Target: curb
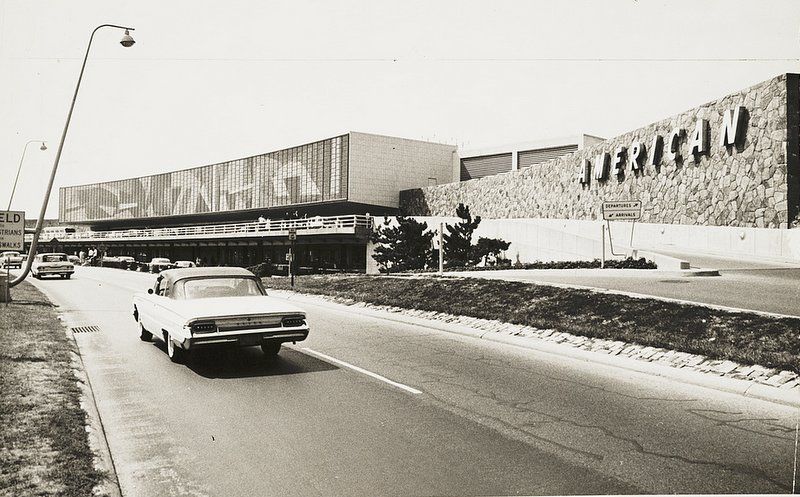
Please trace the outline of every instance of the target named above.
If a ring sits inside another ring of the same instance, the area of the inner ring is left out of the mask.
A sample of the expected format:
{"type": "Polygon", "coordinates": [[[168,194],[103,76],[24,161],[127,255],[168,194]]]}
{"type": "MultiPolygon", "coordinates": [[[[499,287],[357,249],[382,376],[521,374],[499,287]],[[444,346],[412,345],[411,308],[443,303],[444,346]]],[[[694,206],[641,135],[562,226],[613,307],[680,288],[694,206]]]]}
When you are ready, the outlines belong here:
{"type": "Polygon", "coordinates": [[[800,390],[796,388],[780,388],[756,382],[701,372],[693,369],[682,369],[659,362],[649,362],[629,357],[586,350],[560,343],[550,342],[534,337],[522,336],[478,329],[463,325],[405,315],[403,310],[386,310],[372,307],[362,302],[347,304],[336,302],[326,297],[272,289],[270,294],[276,297],[299,301],[343,312],[352,313],[399,323],[413,325],[483,340],[529,349],[548,354],[591,363],[596,363],[680,382],[755,399],[796,407],[800,407],[800,390]]]}

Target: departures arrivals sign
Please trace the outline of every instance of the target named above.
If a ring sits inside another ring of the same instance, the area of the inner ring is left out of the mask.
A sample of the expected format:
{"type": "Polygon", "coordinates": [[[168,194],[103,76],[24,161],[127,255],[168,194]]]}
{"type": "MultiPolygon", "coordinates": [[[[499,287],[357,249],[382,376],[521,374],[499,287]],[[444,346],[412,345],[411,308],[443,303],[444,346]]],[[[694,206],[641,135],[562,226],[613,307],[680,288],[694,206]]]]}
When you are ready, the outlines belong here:
{"type": "Polygon", "coordinates": [[[603,219],[608,221],[615,220],[633,220],[633,221],[641,219],[641,214],[642,202],[637,200],[633,201],[607,201],[602,203],[602,209],[603,219]]]}
{"type": "Polygon", "coordinates": [[[22,211],[0,211],[0,251],[23,251],[24,245],[25,213],[22,211]]]}

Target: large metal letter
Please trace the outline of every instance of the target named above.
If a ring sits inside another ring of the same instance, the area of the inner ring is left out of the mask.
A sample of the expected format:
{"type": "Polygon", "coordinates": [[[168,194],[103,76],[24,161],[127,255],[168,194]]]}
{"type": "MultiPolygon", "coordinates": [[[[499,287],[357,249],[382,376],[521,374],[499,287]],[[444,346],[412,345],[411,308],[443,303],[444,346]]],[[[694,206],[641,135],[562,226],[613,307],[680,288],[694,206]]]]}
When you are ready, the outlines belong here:
{"type": "Polygon", "coordinates": [[[615,150],[612,163],[613,169],[615,175],[621,175],[624,171],[624,157],[626,148],[622,146],[618,146],[615,150]]]}
{"type": "Polygon", "coordinates": [[[689,144],[690,148],[690,153],[694,154],[696,158],[700,155],[708,153],[708,121],[704,119],[698,119],[697,122],[696,127],[689,144]]]}
{"type": "Polygon", "coordinates": [[[740,142],[743,128],[741,122],[745,114],[743,106],[737,106],[733,111],[733,115],[731,115],[731,110],[728,109],[723,112],[719,143],[721,147],[734,145],[740,142]]]}
{"type": "Polygon", "coordinates": [[[684,130],[680,128],[674,128],[670,134],[666,145],[666,149],[667,157],[672,161],[677,162],[681,159],[680,150],[680,143],[681,137],[684,133],[684,130]]]}
{"type": "Polygon", "coordinates": [[[588,184],[590,180],[591,163],[591,159],[584,159],[579,176],[579,180],[581,184],[588,184]]]}
{"type": "Polygon", "coordinates": [[[594,169],[594,178],[601,181],[606,179],[608,170],[609,154],[604,152],[602,152],[596,156],[593,167],[594,169]]]}
{"type": "Polygon", "coordinates": [[[629,165],[631,170],[635,172],[641,170],[642,148],[640,141],[634,141],[631,145],[628,160],[629,165]]]}
{"type": "Polygon", "coordinates": [[[663,150],[663,141],[661,135],[656,135],[653,139],[650,149],[650,153],[649,164],[654,167],[659,165],[661,161],[661,157],[663,150]]]}

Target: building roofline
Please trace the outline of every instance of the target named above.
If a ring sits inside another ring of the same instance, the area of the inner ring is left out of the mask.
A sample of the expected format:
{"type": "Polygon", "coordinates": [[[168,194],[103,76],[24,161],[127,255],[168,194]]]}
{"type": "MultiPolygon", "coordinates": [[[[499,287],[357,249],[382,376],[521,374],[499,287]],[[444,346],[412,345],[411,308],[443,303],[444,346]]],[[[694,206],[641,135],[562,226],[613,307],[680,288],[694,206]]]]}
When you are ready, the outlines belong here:
{"type": "Polygon", "coordinates": [[[510,153],[531,150],[536,150],[554,148],[572,145],[577,145],[579,150],[586,147],[587,138],[604,141],[606,139],[597,136],[586,134],[575,135],[522,142],[471,149],[463,150],[459,150],[459,154],[460,158],[467,158],[510,153]]]}

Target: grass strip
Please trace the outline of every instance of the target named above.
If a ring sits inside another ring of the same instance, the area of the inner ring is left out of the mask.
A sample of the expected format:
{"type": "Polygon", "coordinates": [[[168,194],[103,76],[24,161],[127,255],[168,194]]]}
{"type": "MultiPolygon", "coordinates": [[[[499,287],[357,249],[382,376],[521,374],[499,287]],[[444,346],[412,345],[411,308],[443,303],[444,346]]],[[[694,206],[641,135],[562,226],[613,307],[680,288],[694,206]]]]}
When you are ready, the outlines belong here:
{"type": "Polygon", "coordinates": [[[51,304],[35,287],[25,282],[11,290],[14,301],[7,305],[0,303],[0,423],[0,494],[20,497],[50,495],[65,496],[90,496],[94,488],[105,475],[95,469],[86,431],[86,414],[80,406],[81,393],[72,366],[71,352],[75,345],[68,337],[51,304]]]}
{"type": "MultiPolygon", "coordinates": [[[[357,301],[495,320],[590,337],[602,338],[702,355],[715,359],[728,359],[744,364],[754,364],[800,372],[800,318],[776,318],[753,313],[733,313],[701,306],[536,284],[472,278],[406,278],[363,276],[304,276],[296,279],[295,291],[336,297],[357,301]]],[[[264,278],[267,288],[290,289],[288,278],[264,278]]]]}

